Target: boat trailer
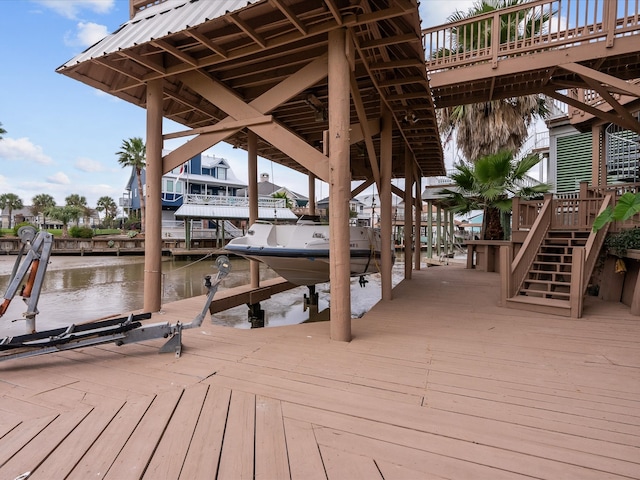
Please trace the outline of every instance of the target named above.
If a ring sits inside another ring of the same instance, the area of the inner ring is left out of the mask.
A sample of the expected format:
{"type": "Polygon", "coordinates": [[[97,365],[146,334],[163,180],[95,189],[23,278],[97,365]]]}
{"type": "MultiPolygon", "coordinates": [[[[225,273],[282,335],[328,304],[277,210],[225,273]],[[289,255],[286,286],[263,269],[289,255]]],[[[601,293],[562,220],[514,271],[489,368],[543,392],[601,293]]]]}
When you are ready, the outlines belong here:
{"type": "MultiPolygon", "coordinates": [[[[170,322],[143,324],[142,321],[151,318],[151,313],[133,314],[122,317],[54,329],[17,336],[0,338],[0,361],[40,355],[108,343],[114,343],[118,346],[161,338],[168,338],[167,342],[160,348],[159,353],[174,353],[177,358],[182,354],[182,330],[200,327],[221,281],[231,271],[231,265],[227,256],[219,256],[216,260],[217,274],[213,280],[210,275],[205,277],[205,286],[208,291],[203,309],[191,322],[171,324],[170,322]]],[[[15,294],[30,265],[32,266],[27,285],[23,287],[22,294],[25,298],[29,298],[26,317],[35,331],[35,320],[36,306],[50,250],[50,238],[47,232],[39,232],[36,236],[34,227],[29,227],[20,235],[26,245],[31,244],[31,249],[26,257],[27,261],[25,265],[19,266],[21,254],[16,262],[10,283],[0,312],[0,316],[5,313],[9,303],[15,294]],[[25,296],[25,291],[30,288],[29,296],[25,296]]]]}

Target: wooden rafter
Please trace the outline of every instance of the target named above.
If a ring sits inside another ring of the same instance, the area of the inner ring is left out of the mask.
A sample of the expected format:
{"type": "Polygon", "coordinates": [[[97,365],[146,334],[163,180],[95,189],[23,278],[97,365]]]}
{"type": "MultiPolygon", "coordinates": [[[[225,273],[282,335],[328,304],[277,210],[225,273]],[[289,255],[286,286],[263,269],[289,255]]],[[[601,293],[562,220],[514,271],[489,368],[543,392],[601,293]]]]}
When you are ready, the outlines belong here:
{"type": "Polygon", "coordinates": [[[343,21],[342,16],[338,7],[335,3],[334,0],[324,0],[324,2],[327,6],[331,14],[335,20],[338,25],[342,25],[343,21]]]}
{"type": "Polygon", "coordinates": [[[151,59],[150,57],[140,55],[130,50],[120,51],[119,50],[118,54],[126,58],[133,60],[141,65],[151,69],[162,75],[166,75],[166,71],[164,67],[151,59]]]}
{"type": "Polygon", "coordinates": [[[238,14],[232,13],[224,17],[228,19],[233,23],[251,38],[259,45],[263,48],[262,49],[266,48],[267,46],[266,42],[262,36],[256,32],[253,28],[240,18],[238,14]]]}
{"type": "Polygon", "coordinates": [[[211,50],[224,59],[228,58],[227,50],[202,34],[192,28],[191,30],[185,30],[186,34],[197,40],[204,46],[211,50]]]}
{"type": "Polygon", "coordinates": [[[194,67],[198,67],[198,61],[190,55],[182,51],[168,42],[164,40],[153,40],[151,43],[161,49],[171,54],[186,63],[194,67]]]}
{"type": "Polygon", "coordinates": [[[292,10],[280,0],[269,0],[272,5],[279,9],[292,24],[297,28],[299,32],[305,35],[308,33],[306,27],[300,20],[292,10]]]}

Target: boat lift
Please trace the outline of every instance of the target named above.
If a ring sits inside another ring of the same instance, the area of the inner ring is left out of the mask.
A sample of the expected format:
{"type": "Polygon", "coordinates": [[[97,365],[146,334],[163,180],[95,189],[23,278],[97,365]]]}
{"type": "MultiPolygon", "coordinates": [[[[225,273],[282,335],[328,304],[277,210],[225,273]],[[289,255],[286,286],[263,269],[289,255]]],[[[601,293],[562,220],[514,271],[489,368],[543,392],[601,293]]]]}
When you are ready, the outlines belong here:
{"type": "Polygon", "coordinates": [[[144,325],[141,321],[151,318],[151,313],[131,314],[127,316],[89,323],[69,326],[35,333],[35,316],[38,312],[36,307],[52,244],[50,234],[40,231],[36,236],[34,227],[28,227],[19,234],[25,246],[31,244],[31,249],[26,256],[25,264],[20,266],[22,248],[16,263],[4,302],[0,308],[0,316],[5,313],[11,300],[17,291],[30,266],[32,267],[27,283],[20,293],[28,304],[28,310],[25,315],[33,332],[24,335],[0,338],[0,361],[40,355],[114,342],[117,346],[160,338],[168,338],[167,342],[160,348],[159,353],[174,353],[177,358],[181,355],[182,345],[182,330],[200,327],[221,281],[231,271],[231,265],[227,256],[220,256],[215,260],[218,272],[214,280],[209,276],[205,276],[205,286],[208,292],[203,310],[190,322],[186,324],[165,322],[144,325]]]}

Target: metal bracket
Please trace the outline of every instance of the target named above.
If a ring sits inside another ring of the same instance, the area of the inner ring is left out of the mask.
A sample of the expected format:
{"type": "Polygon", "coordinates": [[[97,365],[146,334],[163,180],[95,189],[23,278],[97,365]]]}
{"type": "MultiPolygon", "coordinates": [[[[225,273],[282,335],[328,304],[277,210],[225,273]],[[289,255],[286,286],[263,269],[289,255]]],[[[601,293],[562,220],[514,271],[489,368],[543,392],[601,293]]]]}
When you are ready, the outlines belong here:
{"type": "Polygon", "coordinates": [[[175,332],[164,345],[160,348],[159,353],[174,353],[176,358],[178,358],[181,356],[182,344],[181,340],[182,338],[182,326],[179,322],[176,326],[176,330],[175,332]]]}

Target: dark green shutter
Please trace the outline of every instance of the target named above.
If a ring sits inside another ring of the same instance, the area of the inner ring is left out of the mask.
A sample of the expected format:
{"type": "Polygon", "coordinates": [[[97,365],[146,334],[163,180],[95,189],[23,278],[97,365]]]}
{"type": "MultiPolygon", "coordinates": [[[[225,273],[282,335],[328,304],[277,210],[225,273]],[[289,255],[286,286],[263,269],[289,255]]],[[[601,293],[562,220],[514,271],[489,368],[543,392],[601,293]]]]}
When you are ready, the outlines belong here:
{"type": "Polygon", "coordinates": [[[592,132],[584,133],[561,137],[557,138],[557,178],[556,193],[563,193],[575,192],[579,190],[579,184],[582,180],[591,183],[592,169],[592,132]]]}

